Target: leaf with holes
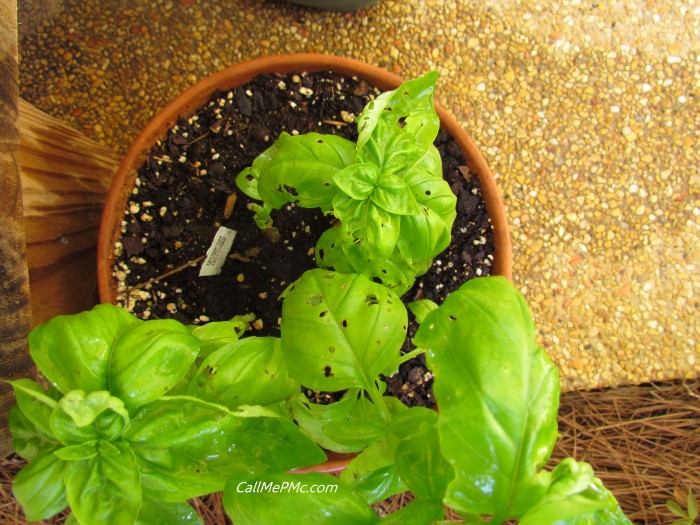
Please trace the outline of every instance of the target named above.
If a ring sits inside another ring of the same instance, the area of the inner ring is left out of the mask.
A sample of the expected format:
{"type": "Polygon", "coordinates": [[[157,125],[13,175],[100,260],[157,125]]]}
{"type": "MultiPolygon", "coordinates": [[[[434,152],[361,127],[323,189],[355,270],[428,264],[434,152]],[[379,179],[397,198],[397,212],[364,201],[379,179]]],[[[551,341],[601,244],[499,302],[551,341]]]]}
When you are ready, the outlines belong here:
{"type": "Polygon", "coordinates": [[[376,389],[374,382],[380,373],[387,373],[389,368],[398,357],[407,330],[407,313],[399,297],[390,290],[360,275],[344,274],[317,269],[306,272],[296,283],[283,302],[281,330],[282,346],[287,367],[294,378],[306,387],[322,391],[335,391],[352,388],[376,389]]]}
{"type": "Polygon", "coordinates": [[[534,327],[525,300],[504,277],[488,277],[467,282],[425,317],[414,339],[416,345],[427,350],[428,365],[435,375],[434,394],[440,410],[438,429],[442,453],[455,470],[455,477],[448,486],[444,502],[462,513],[495,515],[499,519],[519,517],[544,495],[549,485],[549,475],[541,470],[549,458],[557,435],[557,413],[559,394],[559,379],[557,369],[543,350],[536,345],[534,327]]]}

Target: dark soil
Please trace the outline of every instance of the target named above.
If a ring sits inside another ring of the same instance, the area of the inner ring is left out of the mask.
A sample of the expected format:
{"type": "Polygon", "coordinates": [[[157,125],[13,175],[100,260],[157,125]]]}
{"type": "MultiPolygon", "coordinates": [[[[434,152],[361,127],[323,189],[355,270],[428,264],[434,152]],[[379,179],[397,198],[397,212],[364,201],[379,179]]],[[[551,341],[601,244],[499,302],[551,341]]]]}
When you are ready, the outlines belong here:
{"type": "MultiPolygon", "coordinates": [[[[263,75],[229,92],[215,94],[210,103],[189,119],[180,119],[165,139],[150,152],[148,160],[139,171],[136,187],[126,209],[115,271],[121,290],[119,302],[141,318],[175,318],[187,324],[229,319],[236,314],[255,313],[254,331],[256,335],[278,335],[281,303],[278,299],[286,287],[308,269],[315,267],[313,249],[320,234],[330,226],[330,219],[319,212],[290,205],[272,215],[276,231],[263,232],[254,224],[248,198],[236,188],[235,176],[246,167],[284,131],[294,134],[314,131],[339,135],[354,141],[357,137],[356,126],[342,118],[359,114],[367,102],[379,92],[364,81],[325,72],[297,76],[263,75]],[[201,261],[221,225],[237,231],[232,249],[219,276],[198,277],[201,261]],[[235,198],[233,214],[225,212],[235,198]]],[[[477,177],[469,172],[459,147],[442,131],[435,142],[442,156],[444,176],[458,197],[458,214],[452,232],[452,244],[404,297],[406,303],[423,297],[441,303],[445,296],[471,277],[490,274],[493,249],[492,231],[477,177]]],[[[387,379],[387,391],[409,405],[433,405],[431,389],[432,379],[422,356],[405,364],[397,375],[387,379]]],[[[409,338],[417,326],[410,323],[409,338]]]]}

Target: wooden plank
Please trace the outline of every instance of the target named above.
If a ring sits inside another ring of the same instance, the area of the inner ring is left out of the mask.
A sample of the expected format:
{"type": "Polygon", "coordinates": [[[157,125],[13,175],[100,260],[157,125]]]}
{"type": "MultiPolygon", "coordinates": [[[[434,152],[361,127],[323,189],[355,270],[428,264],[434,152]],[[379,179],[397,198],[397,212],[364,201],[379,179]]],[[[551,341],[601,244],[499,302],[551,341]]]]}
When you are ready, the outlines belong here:
{"type": "MultiPolygon", "coordinates": [[[[0,291],[0,379],[13,379],[30,376],[34,373],[27,346],[27,335],[31,326],[31,313],[29,301],[29,285],[26,258],[20,173],[19,164],[20,140],[18,122],[18,90],[17,5],[15,0],[0,2],[0,291]]],[[[8,413],[15,401],[8,383],[1,382],[0,387],[0,453],[3,457],[11,453],[11,439],[7,423],[8,413]]]]}
{"type": "Polygon", "coordinates": [[[27,249],[33,320],[35,325],[61,314],[74,313],[89,309],[97,303],[96,264],[96,243],[104,200],[118,165],[117,157],[108,149],[20,99],[21,167],[27,249]]]}

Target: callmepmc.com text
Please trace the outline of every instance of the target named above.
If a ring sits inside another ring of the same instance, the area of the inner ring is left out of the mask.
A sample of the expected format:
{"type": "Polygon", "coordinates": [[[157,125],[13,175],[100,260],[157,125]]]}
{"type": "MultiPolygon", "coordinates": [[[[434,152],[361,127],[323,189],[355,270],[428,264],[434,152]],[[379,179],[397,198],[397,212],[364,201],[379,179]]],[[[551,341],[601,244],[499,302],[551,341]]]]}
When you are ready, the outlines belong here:
{"type": "Polygon", "coordinates": [[[288,482],[286,481],[281,483],[257,481],[253,482],[241,481],[236,487],[237,493],[294,493],[311,494],[336,493],[338,489],[338,484],[308,484],[300,481],[296,482],[288,482]]]}

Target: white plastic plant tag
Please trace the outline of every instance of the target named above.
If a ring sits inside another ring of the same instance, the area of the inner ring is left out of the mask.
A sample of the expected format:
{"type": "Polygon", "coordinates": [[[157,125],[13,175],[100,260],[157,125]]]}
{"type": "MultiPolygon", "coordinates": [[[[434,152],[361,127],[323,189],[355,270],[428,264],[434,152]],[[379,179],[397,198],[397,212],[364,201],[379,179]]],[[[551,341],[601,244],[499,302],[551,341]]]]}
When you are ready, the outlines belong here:
{"type": "Polygon", "coordinates": [[[210,247],[207,251],[206,257],[199,272],[199,276],[211,276],[220,274],[222,268],[225,262],[231,248],[237,231],[221,226],[218,230],[210,247]]]}

